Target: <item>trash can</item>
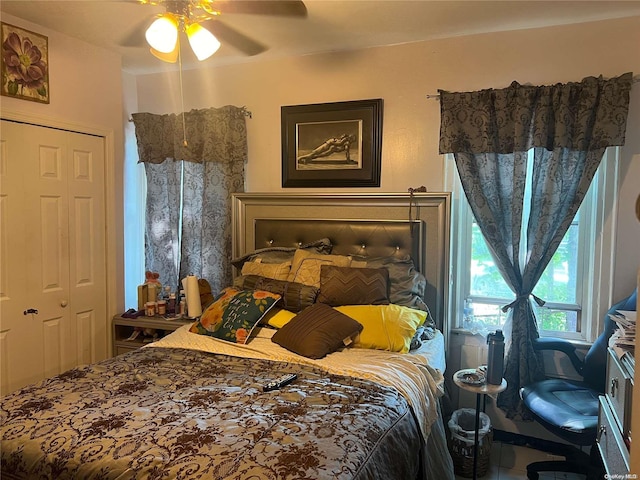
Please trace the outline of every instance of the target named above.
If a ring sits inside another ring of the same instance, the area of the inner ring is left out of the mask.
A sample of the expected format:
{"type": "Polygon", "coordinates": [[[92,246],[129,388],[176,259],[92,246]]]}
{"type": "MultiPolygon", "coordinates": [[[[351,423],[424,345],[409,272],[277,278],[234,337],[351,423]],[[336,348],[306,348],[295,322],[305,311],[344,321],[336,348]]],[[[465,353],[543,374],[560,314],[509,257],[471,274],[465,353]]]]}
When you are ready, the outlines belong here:
{"type": "MultiPolygon", "coordinates": [[[[475,426],[475,409],[463,408],[453,412],[448,424],[450,435],[449,442],[449,449],[453,461],[455,474],[467,478],[473,478],[475,426]]],[[[479,478],[488,473],[492,439],[492,431],[490,419],[485,413],[480,412],[478,439],[477,474],[479,478]]]]}

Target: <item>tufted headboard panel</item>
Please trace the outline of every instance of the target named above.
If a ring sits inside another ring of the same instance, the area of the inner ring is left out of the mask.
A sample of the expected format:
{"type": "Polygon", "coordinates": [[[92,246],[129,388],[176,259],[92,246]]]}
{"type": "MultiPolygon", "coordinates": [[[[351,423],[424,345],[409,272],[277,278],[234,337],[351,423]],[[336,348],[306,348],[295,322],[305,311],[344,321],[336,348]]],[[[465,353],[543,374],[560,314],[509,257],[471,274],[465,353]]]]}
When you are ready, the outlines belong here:
{"type": "Polygon", "coordinates": [[[353,219],[334,220],[320,219],[255,219],[255,249],[273,246],[292,246],[296,247],[319,239],[318,234],[322,233],[322,238],[328,238],[333,246],[332,253],[342,255],[354,255],[374,257],[399,256],[410,255],[419,266],[422,256],[422,245],[424,222],[418,221],[411,222],[405,221],[376,221],[353,219]]]}
{"type": "Polygon", "coordinates": [[[429,306],[439,328],[446,332],[448,301],[450,204],[450,193],[417,193],[412,198],[407,194],[280,194],[236,193],[232,198],[233,257],[238,258],[257,249],[273,246],[296,246],[328,237],[333,246],[332,253],[344,255],[358,255],[375,257],[411,255],[416,267],[428,279],[424,300],[429,306]]]}

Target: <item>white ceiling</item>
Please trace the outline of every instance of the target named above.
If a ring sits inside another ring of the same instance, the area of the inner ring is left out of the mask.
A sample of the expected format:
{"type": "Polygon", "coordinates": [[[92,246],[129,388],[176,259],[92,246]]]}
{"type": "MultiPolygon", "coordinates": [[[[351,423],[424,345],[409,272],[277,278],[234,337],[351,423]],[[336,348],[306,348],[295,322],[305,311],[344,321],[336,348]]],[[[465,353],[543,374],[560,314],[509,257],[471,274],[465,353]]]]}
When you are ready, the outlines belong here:
{"type": "MultiPolygon", "coordinates": [[[[267,51],[255,56],[249,57],[226,45],[202,65],[213,66],[333,51],[349,50],[479,33],[577,23],[640,15],[640,1],[515,1],[339,0],[305,0],[308,12],[307,18],[294,18],[240,14],[222,15],[221,21],[269,47],[267,51]]],[[[134,74],[157,72],[171,67],[152,56],[142,40],[139,47],[122,47],[122,42],[136,32],[142,32],[155,13],[163,11],[162,7],[140,4],[135,0],[80,0],[72,1],[0,0],[1,11],[92,44],[120,53],[124,70],[134,74]]],[[[198,62],[185,52],[185,69],[198,62]]]]}

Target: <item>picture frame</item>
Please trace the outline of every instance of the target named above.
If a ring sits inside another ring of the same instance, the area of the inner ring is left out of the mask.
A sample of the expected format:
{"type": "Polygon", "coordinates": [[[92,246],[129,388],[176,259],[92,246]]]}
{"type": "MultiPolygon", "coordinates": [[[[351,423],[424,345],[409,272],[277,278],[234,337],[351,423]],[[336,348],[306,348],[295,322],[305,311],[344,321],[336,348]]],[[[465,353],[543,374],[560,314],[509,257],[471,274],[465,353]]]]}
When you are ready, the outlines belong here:
{"type": "Polygon", "coordinates": [[[352,101],[288,106],[281,107],[282,164],[282,187],[380,187],[383,108],[383,99],[368,99],[352,101]]]}
{"type": "Polygon", "coordinates": [[[0,94],[4,96],[42,103],[50,104],[48,46],[48,37],[20,27],[1,22],[0,29],[1,40],[0,73],[1,77],[0,94]]]}

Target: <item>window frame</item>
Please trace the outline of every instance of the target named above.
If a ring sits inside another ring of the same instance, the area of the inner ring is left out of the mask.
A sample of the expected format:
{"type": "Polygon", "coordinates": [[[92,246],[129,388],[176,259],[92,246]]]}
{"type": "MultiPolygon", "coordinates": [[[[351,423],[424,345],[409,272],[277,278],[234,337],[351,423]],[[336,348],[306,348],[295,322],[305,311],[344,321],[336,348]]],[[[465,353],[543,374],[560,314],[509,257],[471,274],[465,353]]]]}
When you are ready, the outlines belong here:
{"type": "MultiPolygon", "coordinates": [[[[581,217],[578,248],[583,254],[578,258],[576,286],[576,304],[559,304],[564,307],[572,307],[580,311],[581,332],[570,332],[540,331],[541,336],[564,338],[579,343],[592,343],[604,328],[604,315],[612,303],[614,255],[619,177],[618,167],[620,151],[619,147],[609,147],[605,153],[580,210],[581,217]]],[[[445,185],[452,195],[451,222],[451,289],[449,311],[452,319],[451,330],[457,333],[473,333],[463,327],[463,311],[465,300],[469,298],[475,303],[482,303],[483,297],[470,295],[470,283],[472,223],[473,217],[460,182],[453,154],[446,154],[444,158],[445,185]]],[[[508,304],[513,298],[503,303],[497,299],[484,303],[508,304]]],[[[553,308],[556,304],[549,302],[544,308],[553,308]]]]}

